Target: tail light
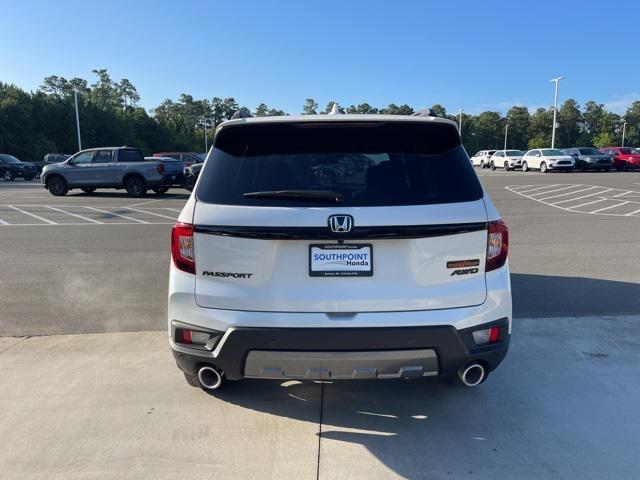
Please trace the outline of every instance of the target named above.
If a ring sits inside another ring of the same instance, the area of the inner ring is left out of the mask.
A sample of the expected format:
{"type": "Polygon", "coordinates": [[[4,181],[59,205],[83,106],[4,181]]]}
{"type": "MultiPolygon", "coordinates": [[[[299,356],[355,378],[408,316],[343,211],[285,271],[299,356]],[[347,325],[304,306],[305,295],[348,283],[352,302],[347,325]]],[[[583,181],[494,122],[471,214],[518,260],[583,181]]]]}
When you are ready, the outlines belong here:
{"type": "Polygon", "coordinates": [[[486,329],[473,331],[472,334],[475,344],[479,345],[495,343],[501,340],[500,335],[500,328],[496,326],[486,329]]]}
{"type": "Polygon", "coordinates": [[[164,169],[164,164],[160,163],[161,164],[158,164],[156,168],[157,168],[157,172],[160,174],[164,174],[165,168],[164,169]]]}
{"type": "Polygon", "coordinates": [[[222,332],[210,331],[198,331],[185,328],[177,328],[175,331],[175,340],[177,343],[199,347],[203,347],[209,349],[213,349],[213,348],[222,335],[222,332]]]}
{"type": "Polygon", "coordinates": [[[171,250],[173,262],[178,269],[188,273],[195,274],[195,259],[193,233],[193,225],[184,223],[178,223],[172,228],[171,245],[171,250]]]}
{"type": "Polygon", "coordinates": [[[488,227],[487,250],[485,273],[502,267],[506,262],[508,254],[508,244],[509,242],[508,229],[505,223],[502,220],[490,221],[488,227]]]}

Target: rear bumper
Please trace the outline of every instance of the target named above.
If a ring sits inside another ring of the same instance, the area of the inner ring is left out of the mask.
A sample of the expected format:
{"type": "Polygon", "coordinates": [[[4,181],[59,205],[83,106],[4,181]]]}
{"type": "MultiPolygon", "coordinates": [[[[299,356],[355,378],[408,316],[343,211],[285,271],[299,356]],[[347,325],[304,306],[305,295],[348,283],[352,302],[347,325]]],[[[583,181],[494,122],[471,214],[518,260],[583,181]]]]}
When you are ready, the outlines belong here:
{"type": "Polygon", "coordinates": [[[228,379],[255,378],[332,379],[388,378],[435,376],[454,377],[460,368],[474,361],[482,363],[491,372],[503,361],[508,350],[510,338],[508,317],[461,330],[449,325],[414,327],[354,328],[230,328],[211,352],[174,343],[175,337],[172,333],[171,347],[178,366],[184,372],[193,375],[202,364],[214,365],[223,371],[228,379]],[[475,346],[471,331],[499,325],[502,340],[491,345],[475,346]]]}
{"type": "Polygon", "coordinates": [[[184,173],[177,173],[170,175],[163,175],[162,177],[151,179],[146,179],[147,186],[151,188],[156,187],[160,187],[164,186],[168,187],[175,186],[184,186],[184,173]]]}
{"type": "Polygon", "coordinates": [[[165,175],[165,181],[167,186],[179,186],[181,187],[185,185],[185,177],[184,173],[180,172],[181,173],[169,174],[165,175]]]}

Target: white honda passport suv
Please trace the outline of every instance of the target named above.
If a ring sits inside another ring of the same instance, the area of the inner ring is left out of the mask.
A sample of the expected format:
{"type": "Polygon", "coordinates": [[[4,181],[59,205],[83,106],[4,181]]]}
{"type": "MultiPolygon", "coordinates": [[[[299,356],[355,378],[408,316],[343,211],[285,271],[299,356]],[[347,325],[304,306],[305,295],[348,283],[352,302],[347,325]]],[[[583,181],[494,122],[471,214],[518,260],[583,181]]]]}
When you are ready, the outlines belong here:
{"type": "Polygon", "coordinates": [[[214,391],[227,379],[370,379],[430,377],[458,378],[467,386],[480,385],[505,357],[510,341],[512,309],[510,279],[507,258],[508,230],[480,183],[460,142],[455,123],[445,119],[416,116],[357,115],[310,115],[236,119],[220,125],[200,177],[172,232],[168,314],[170,344],[177,363],[190,384],[214,391]],[[350,165],[348,174],[332,176],[333,166],[350,165]]]}

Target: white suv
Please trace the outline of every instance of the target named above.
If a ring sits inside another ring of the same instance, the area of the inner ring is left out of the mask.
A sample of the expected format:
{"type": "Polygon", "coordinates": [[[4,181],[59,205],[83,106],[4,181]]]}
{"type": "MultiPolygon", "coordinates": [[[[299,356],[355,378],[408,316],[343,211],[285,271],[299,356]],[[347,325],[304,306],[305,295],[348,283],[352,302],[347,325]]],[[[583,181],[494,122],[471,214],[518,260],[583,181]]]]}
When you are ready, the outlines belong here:
{"type": "Polygon", "coordinates": [[[489,168],[490,164],[491,158],[496,151],[497,150],[483,150],[478,152],[470,159],[473,166],[479,166],[482,168],[489,168]]]}
{"type": "Polygon", "coordinates": [[[194,190],[172,231],[168,313],[170,344],[179,367],[190,384],[214,391],[227,379],[255,378],[300,380],[440,377],[458,377],[466,386],[480,385],[505,357],[510,341],[512,309],[510,279],[507,258],[508,230],[484,191],[464,151],[454,122],[440,118],[374,115],[312,115],[229,120],[218,127],[213,145],[194,190]],[[346,161],[354,167],[342,176],[330,175],[324,166],[346,161]]]}
{"type": "Polygon", "coordinates": [[[523,152],[519,150],[499,150],[494,153],[490,161],[490,166],[491,170],[495,170],[497,168],[504,168],[505,171],[514,170],[522,167],[523,152]]]}
{"type": "Polygon", "coordinates": [[[541,149],[535,149],[527,151],[522,159],[522,171],[525,172],[532,169],[540,170],[543,174],[551,170],[571,172],[574,168],[575,162],[571,156],[566,155],[560,150],[548,148],[541,149]]]}

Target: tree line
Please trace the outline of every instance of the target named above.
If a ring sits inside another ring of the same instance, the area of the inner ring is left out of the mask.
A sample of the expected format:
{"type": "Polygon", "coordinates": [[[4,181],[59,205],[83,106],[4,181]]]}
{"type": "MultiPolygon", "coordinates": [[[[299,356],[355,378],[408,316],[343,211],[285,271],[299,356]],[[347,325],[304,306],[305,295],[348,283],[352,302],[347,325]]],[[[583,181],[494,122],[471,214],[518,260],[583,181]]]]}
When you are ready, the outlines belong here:
{"type": "MultiPolygon", "coordinates": [[[[216,125],[231,118],[239,109],[255,116],[288,115],[285,111],[261,103],[253,109],[241,105],[233,98],[194,99],[191,95],[183,94],[176,100],[167,99],[149,112],[139,105],[140,97],[136,88],[128,79],[113,80],[106,69],[92,70],[95,77],[93,83],[81,78],[47,77],[35,92],[28,92],[14,85],[0,82],[0,153],[9,153],[25,161],[42,159],[45,153],[74,153],[77,149],[74,101],[74,91],[78,97],[83,148],[120,145],[138,146],[146,155],[158,151],[203,151],[205,127],[211,137],[216,125]]],[[[525,106],[514,106],[504,115],[496,111],[487,111],[474,115],[462,113],[462,141],[470,155],[481,149],[498,149],[504,146],[505,130],[508,124],[507,148],[523,150],[550,146],[553,117],[553,108],[539,108],[532,112],[525,106]]],[[[567,99],[557,110],[556,147],[621,145],[622,123],[627,121],[625,145],[640,146],[640,101],[633,102],[622,116],[607,110],[604,105],[590,100],[581,107],[574,99],[567,99]]],[[[379,108],[366,103],[338,108],[344,113],[411,115],[415,110],[410,106],[392,104],[379,108]]],[[[330,101],[323,109],[312,97],[302,104],[301,114],[328,113],[336,102],[330,101]]],[[[433,115],[459,121],[458,115],[450,115],[441,104],[433,104],[430,109],[433,115]]]]}

